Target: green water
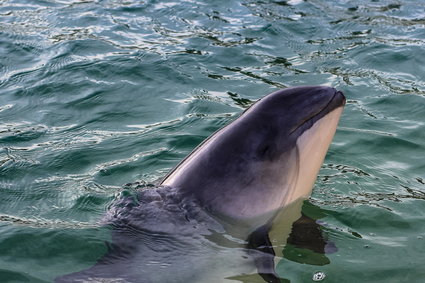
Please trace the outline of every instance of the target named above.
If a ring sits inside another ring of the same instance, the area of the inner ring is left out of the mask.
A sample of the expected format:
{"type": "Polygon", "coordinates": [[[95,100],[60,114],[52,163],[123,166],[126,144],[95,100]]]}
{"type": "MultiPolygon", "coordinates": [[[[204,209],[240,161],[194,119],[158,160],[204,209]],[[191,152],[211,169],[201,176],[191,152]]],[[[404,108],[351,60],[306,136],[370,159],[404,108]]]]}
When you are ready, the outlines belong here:
{"type": "MultiPolygon", "coordinates": [[[[50,282],[57,276],[90,267],[107,250],[104,242],[110,240],[110,230],[97,224],[124,184],[137,181],[154,182],[162,177],[207,136],[232,120],[255,100],[272,91],[289,86],[322,84],[334,86],[346,94],[347,104],[337,132],[319,176],[312,196],[304,209],[324,223],[324,233],[338,248],[338,252],[327,255],[329,263],[322,266],[280,259],[277,265],[279,275],[292,282],[312,282],[313,273],[320,270],[326,274],[325,282],[425,282],[425,218],[425,4],[421,0],[327,1],[323,0],[263,1],[138,1],[126,0],[92,1],[15,0],[0,2],[0,282],[50,282]]],[[[302,256],[304,251],[294,251],[302,256]]]]}

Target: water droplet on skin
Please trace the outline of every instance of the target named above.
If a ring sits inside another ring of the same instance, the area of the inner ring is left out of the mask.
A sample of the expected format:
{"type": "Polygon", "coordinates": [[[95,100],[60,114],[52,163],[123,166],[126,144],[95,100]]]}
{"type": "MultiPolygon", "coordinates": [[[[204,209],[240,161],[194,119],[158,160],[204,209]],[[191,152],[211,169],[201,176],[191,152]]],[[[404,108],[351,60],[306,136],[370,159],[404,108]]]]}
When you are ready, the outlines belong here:
{"type": "Polygon", "coordinates": [[[316,282],[321,281],[326,277],[325,273],[323,272],[319,272],[321,271],[317,272],[313,275],[313,276],[312,280],[316,282]]]}

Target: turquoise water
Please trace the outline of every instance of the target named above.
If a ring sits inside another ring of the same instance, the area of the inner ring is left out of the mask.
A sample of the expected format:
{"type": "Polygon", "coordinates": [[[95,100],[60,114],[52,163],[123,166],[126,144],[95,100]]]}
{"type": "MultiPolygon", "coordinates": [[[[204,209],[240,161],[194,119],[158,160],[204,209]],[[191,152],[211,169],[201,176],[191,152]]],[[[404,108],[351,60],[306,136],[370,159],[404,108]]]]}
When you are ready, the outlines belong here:
{"type": "Polygon", "coordinates": [[[425,7],[422,1],[326,1],[322,0],[262,1],[48,1],[0,1],[0,282],[50,282],[57,276],[90,267],[107,251],[104,242],[110,240],[110,230],[97,223],[126,183],[138,181],[151,183],[161,178],[207,136],[231,121],[254,101],[268,93],[289,86],[322,84],[334,86],[346,94],[347,104],[337,132],[317,181],[311,199],[304,205],[304,212],[321,219],[324,233],[338,248],[338,252],[327,255],[329,264],[308,263],[304,251],[291,251],[303,258],[298,262],[282,257],[277,264],[277,271],[281,277],[294,282],[312,282],[313,273],[321,271],[326,274],[325,282],[423,282],[425,278],[423,264],[425,249],[425,7]]]}

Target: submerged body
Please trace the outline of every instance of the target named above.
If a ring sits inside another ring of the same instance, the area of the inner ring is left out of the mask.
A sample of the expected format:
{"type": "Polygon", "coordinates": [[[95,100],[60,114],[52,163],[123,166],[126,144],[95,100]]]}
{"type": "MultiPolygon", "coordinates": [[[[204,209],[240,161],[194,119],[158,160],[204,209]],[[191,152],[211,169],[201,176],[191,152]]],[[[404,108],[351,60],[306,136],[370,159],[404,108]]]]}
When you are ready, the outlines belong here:
{"type": "Polygon", "coordinates": [[[247,274],[258,272],[265,281],[279,282],[274,270],[273,255],[268,234],[279,211],[309,196],[321,165],[336,129],[345,101],[343,94],[330,87],[315,86],[290,88],[270,94],[256,103],[232,123],[215,133],[197,148],[163,179],[159,187],[139,190],[137,196],[124,198],[114,205],[108,215],[109,221],[113,226],[113,243],[108,254],[101,258],[95,266],[84,271],[57,278],[57,282],[99,281],[124,282],[220,282],[231,279],[239,280],[247,274]],[[210,256],[199,256],[206,253],[210,256]]]}

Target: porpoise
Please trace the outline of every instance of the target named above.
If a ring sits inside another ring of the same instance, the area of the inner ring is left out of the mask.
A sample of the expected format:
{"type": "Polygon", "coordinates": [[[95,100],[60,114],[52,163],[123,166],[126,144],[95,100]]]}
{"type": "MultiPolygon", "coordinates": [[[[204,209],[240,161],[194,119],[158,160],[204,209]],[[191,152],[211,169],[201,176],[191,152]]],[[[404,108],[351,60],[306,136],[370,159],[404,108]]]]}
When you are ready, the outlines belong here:
{"type": "Polygon", "coordinates": [[[285,209],[309,197],[321,166],[336,130],[345,102],[342,92],[327,86],[302,86],[280,90],[266,96],[255,103],[231,123],[214,133],[196,148],[162,179],[158,186],[138,187],[133,194],[117,199],[107,213],[105,220],[112,228],[112,242],[107,253],[99,259],[95,265],[85,270],[58,277],[54,282],[229,282],[233,280],[244,281],[244,275],[257,274],[258,281],[281,282],[274,268],[274,252],[269,237],[270,230],[285,218],[285,209]]]}

